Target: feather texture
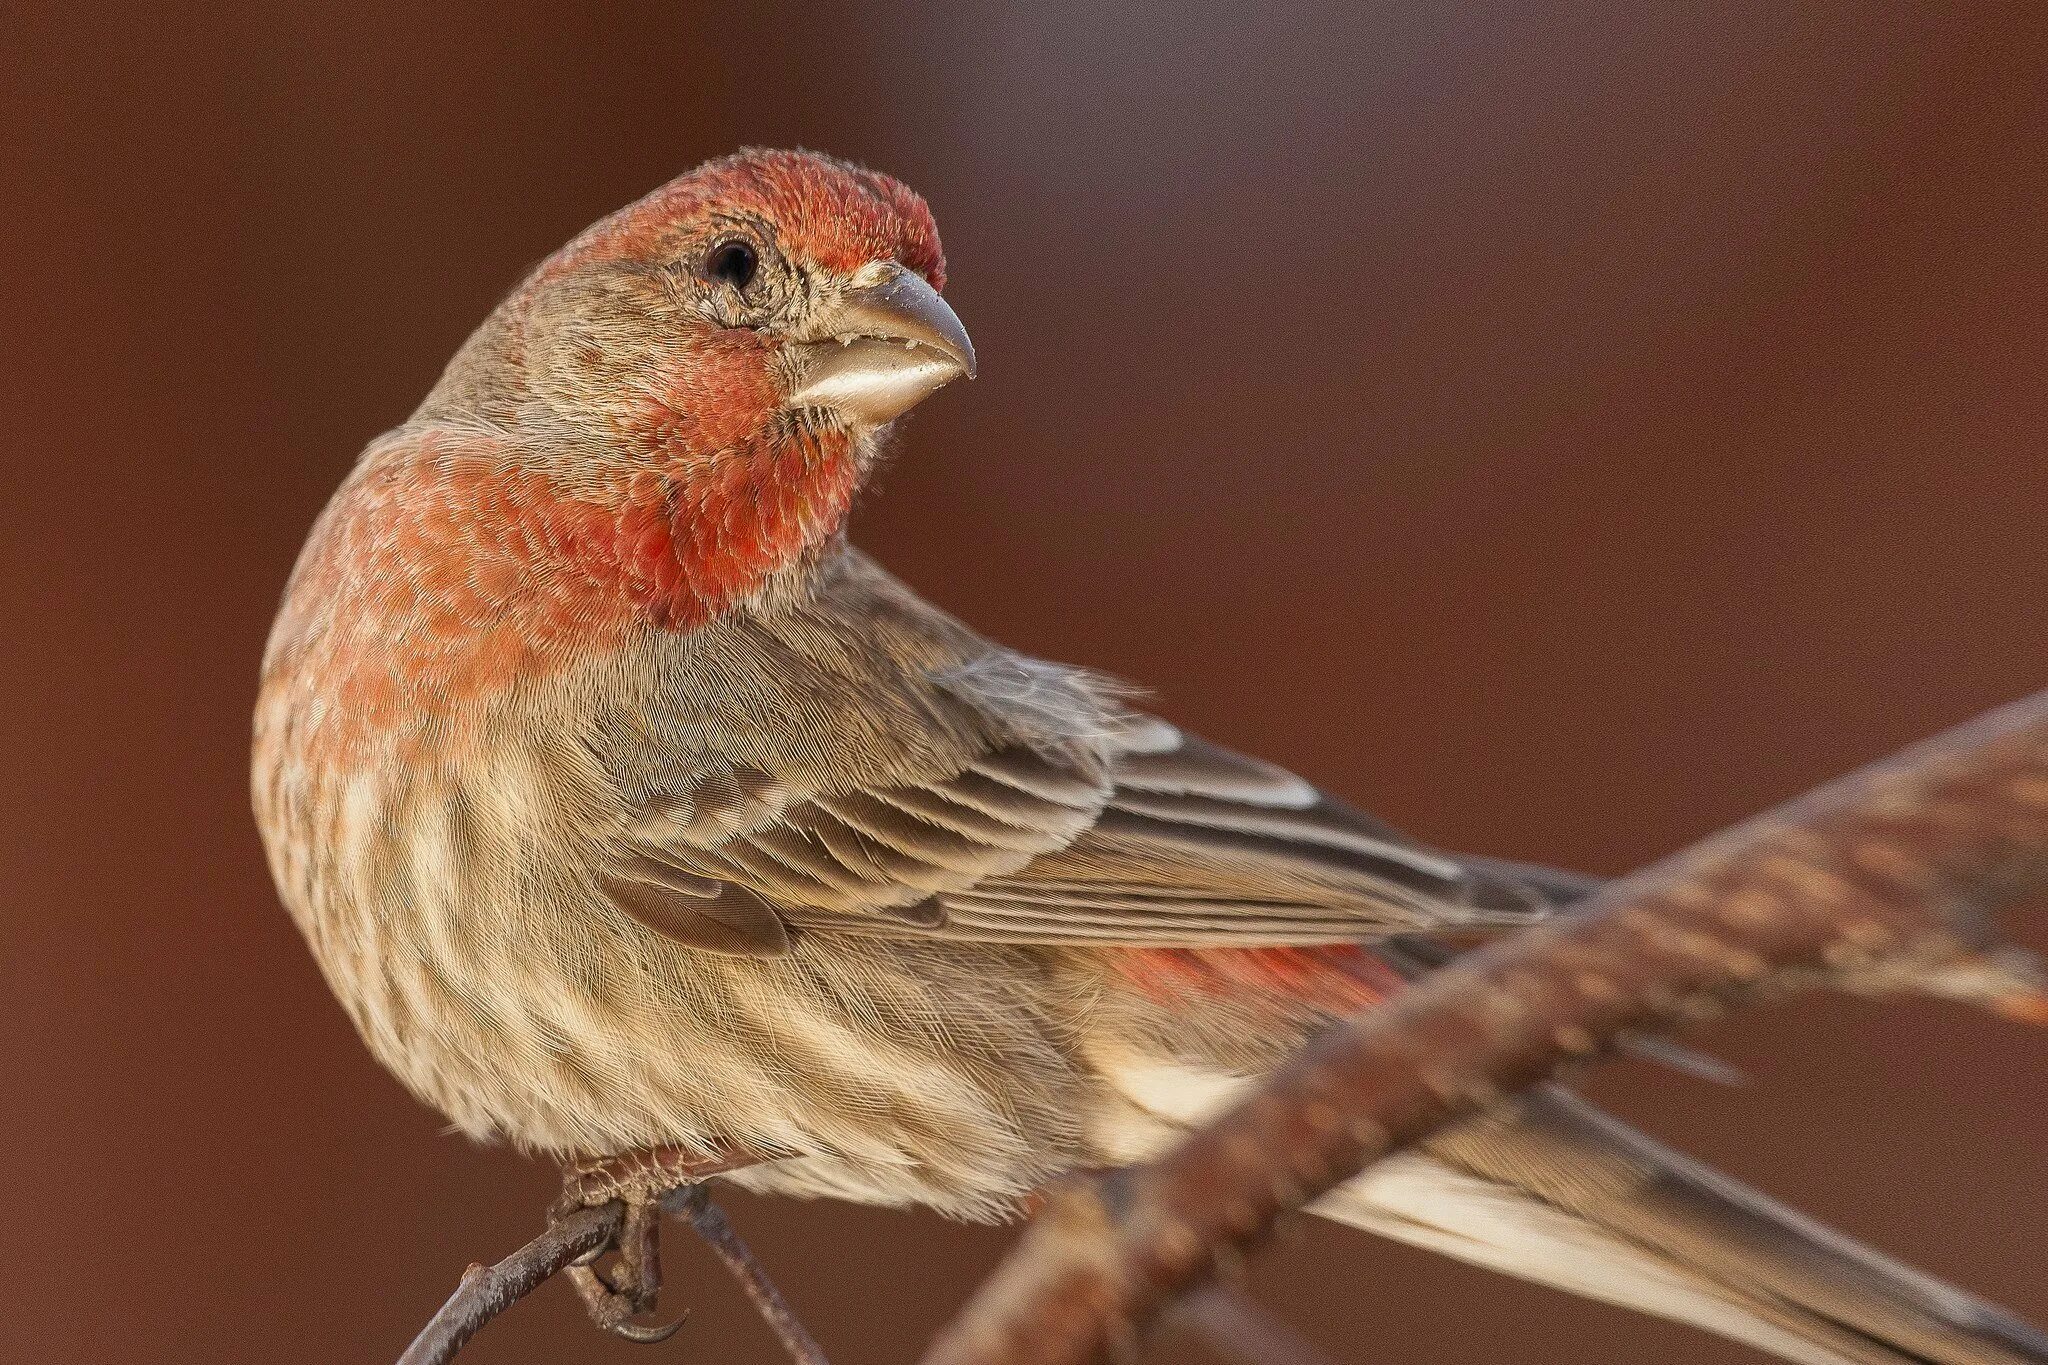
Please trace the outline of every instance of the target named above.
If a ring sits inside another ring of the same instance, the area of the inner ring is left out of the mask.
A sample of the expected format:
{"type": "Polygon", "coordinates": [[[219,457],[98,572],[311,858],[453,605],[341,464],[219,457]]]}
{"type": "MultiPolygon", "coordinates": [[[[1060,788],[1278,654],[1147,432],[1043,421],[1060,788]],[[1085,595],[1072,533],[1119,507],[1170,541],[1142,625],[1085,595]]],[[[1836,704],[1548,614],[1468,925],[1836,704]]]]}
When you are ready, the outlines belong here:
{"type": "MultiPolygon", "coordinates": [[[[639,805],[613,858],[621,868],[656,863],[741,889],[804,932],[896,933],[1006,943],[1270,946],[1350,942],[1403,931],[1498,928],[1540,917],[1550,902],[1514,877],[1428,850],[1321,794],[1295,775],[1187,736],[1160,719],[1128,710],[1104,679],[987,647],[935,612],[902,610],[896,586],[851,550],[834,567],[839,600],[896,599],[890,652],[843,658],[840,689],[849,700],[905,688],[897,660],[907,651],[927,660],[922,685],[892,734],[897,760],[867,784],[815,779],[798,751],[779,763],[706,743],[715,726],[635,727],[619,765],[622,784],[639,790],[639,805]]],[[[647,899],[663,896],[658,878],[628,881],[642,922],[667,922],[686,942],[724,952],[781,951],[781,935],[691,931],[689,921],[720,906],[685,887],[672,893],[666,917],[644,913],[647,899]]],[[[793,613],[710,630],[768,658],[807,654],[809,633],[832,625],[793,613]],[[781,632],[773,641],[741,633],[781,632]]],[[[830,726],[836,697],[814,693],[803,700],[830,726]]],[[[678,670],[655,681],[687,692],[691,675],[678,670]]],[[[692,652],[700,661],[711,641],[695,638],[692,652]]],[[[673,697],[663,709],[678,714],[688,702],[673,697]]]]}

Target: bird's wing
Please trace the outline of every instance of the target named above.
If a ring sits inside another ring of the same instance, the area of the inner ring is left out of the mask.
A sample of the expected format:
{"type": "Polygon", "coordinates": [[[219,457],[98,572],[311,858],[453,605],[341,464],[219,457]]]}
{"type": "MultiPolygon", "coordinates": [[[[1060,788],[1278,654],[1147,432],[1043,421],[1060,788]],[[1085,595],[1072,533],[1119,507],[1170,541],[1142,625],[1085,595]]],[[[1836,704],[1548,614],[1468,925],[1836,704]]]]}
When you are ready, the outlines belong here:
{"type": "Polygon", "coordinates": [[[1418,931],[1497,927],[1525,922],[1549,909],[1549,902],[1523,882],[1424,847],[1323,794],[1283,770],[1206,743],[1152,717],[1138,718],[1107,767],[1101,804],[1084,830],[1016,870],[936,894],[950,934],[987,939],[1193,946],[1315,944],[1418,931]]]}
{"type": "Polygon", "coordinates": [[[608,852],[600,878],[616,905],[673,937],[722,952],[773,953],[786,949],[790,929],[931,936],[1017,943],[1270,946],[1355,941],[1401,933],[1503,927],[1542,916],[1554,899],[1505,865],[1458,859],[1419,845],[1274,766],[1216,747],[1124,705],[1096,677],[991,647],[858,559],[831,593],[776,614],[745,618],[664,646],[649,706],[599,737],[635,816],[608,852]]]}

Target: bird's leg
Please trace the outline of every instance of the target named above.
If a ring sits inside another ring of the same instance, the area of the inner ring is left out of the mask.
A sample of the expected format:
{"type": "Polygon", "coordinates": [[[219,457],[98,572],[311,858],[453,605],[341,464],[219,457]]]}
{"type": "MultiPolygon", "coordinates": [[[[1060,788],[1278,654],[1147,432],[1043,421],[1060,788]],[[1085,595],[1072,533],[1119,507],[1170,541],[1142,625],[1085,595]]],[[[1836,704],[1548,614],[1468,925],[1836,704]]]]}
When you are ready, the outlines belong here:
{"type": "Polygon", "coordinates": [[[671,1147],[638,1149],[610,1157],[579,1162],[565,1169],[563,1191],[552,1211],[553,1217],[618,1201],[624,1210],[615,1243],[568,1267],[566,1272],[593,1322],[607,1332],[638,1342],[660,1342],[674,1333],[688,1316],[687,1312],[665,1326],[633,1321],[657,1306],[660,1284],[659,1231],[662,1195],[752,1162],[753,1158],[712,1156],[671,1147]],[[618,1253],[613,1264],[601,1267],[597,1263],[607,1250],[618,1253]]]}
{"type": "Polygon", "coordinates": [[[617,1199],[626,1203],[655,1201],[669,1191],[756,1163],[761,1159],[751,1154],[708,1153],[679,1147],[665,1146],[636,1149],[607,1157],[582,1160],[565,1167],[563,1192],[558,1207],[569,1209],[599,1206],[617,1199]]]}

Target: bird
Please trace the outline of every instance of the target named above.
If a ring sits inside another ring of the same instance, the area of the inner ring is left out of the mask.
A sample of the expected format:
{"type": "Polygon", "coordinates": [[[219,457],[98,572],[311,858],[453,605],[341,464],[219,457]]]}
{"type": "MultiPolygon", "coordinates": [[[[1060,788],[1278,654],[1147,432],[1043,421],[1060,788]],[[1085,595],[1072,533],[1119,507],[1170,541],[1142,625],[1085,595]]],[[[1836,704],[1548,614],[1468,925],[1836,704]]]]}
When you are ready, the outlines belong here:
{"type": "MultiPolygon", "coordinates": [[[[253,742],[252,798],[275,883],[327,981],[375,1058],[462,1133],[561,1161],[567,1208],[619,1199],[642,1228],[662,1189],[712,1177],[761,1193],[924,1208],[955,1219],[1009,1218],[1064,1174],[1143,1161],[1219,1110],[1335,1020],[1372,1007],[1470,941],[1559,914],[1586,892],[1583,878],[1428,847],[1275,765],[1225,749],[1148,712],[1120,681],[1004,648],[937,608],[848,542],[847,514],[913,406],[977,368],[970,336],[944,297],[945,259],[928,204],[896,178],[814,152],[749,149],[703,164],[592,226],[532,270],[469,337],[410,419],[370,443],[310,531],[264,653],[253,742]]],[[[2011,1315],[1896,1263],[1668,1149],[1553,1085],[1373,1166],[1314,1206],[1328,1218],[1565,1290],[1689,1323],[1794,1362],[2048,1362],[2048,1337],[2011,1315]]],[[[645,1336],[651,1271],[578,1282],[604,1325],[645,1336]]]]}

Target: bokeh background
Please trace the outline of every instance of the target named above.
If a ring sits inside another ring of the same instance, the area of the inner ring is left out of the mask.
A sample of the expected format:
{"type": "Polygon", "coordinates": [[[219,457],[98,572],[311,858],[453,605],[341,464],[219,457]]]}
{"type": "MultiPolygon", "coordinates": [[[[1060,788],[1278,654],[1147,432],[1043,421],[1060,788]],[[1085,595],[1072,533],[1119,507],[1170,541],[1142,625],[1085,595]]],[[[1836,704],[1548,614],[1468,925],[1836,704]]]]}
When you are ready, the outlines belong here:
{"type": "MultiPolygon", "coordinates": [[[[404,417],[464,335],[522,270],[588,221],[705,157],[747,142],[820,146],[901,174],[934,203],[985,375],[922,409],[856,535],[917,586],[1013,644],[1142,679],[1176,719],[1292,765],[1436,841],[1613,873],[2046,681],[2048,34],[2039,5],[1377,3],[1369,6],[767,6],[701,5],[8,6],[0,21],[0,490],[0,1150],[13,1189],[0,1256],[0,1358],[22,1361],[376,1361],[392,1357],[470,1261],[523,1241],[552,1189],[544,1169],[449,1137],[362,1052],[273,898],[245,808],[246,725],[261,638],[303,531],[364,440],[404,417]]],[[[2048,1038],[1949,1008],[1813,1001],[1732,1022],[1709,1040],[1753,1078],[1735,1091],[1625,1065],[1590,1088],[1652,1129],[1894,1251],[2039,1319],[2048,1038]]],[[[1254,1270],[1257,1294],[1340,1361],[1742,1361],[1738,1348],[1323,1228],[1300,1228],[1254,1270]]],[[[905,1214],[733,1199],[732,1211],[842,1363],[908,1359],[1010,1238],[905,1214]]],[[[558,1285],[486,1332],[469,1361],[775,1360],[770,1340],[699,1250],[671,1238],[671,1299],[698,1319],[658,1355],[596,1338],[558,1285]]],[[[1182,1338],[1157,1358],[1206,1358],[1182,1338]]]]}

